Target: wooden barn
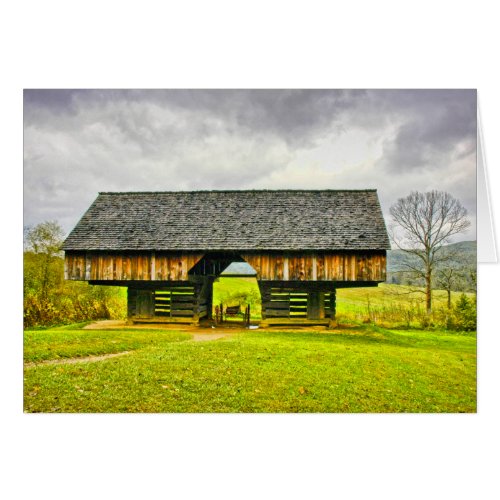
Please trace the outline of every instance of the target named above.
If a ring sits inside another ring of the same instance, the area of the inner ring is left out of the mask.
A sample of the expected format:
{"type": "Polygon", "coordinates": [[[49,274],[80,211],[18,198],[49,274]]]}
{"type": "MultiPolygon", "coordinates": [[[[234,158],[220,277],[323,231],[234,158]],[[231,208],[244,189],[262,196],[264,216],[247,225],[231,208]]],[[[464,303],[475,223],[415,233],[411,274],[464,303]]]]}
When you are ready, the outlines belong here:
{"type": "Polygon", "coordinates": [[[212,316],[212,284],[229,263],[246,261],[255,269],[262,300],[262,321],[266,324],[301,323],[329,324],[335,320],[336,288],[375,286],[386,279],[386,251],[390,246],[376,190],[266,190],[234,191],[152,192],[100,193],[65,241],[65,278],[71,280],[85,280],[92,284],[122,286],[128,287],[128,313],[130,321],[151,322],[195,322],[212,316]]]}

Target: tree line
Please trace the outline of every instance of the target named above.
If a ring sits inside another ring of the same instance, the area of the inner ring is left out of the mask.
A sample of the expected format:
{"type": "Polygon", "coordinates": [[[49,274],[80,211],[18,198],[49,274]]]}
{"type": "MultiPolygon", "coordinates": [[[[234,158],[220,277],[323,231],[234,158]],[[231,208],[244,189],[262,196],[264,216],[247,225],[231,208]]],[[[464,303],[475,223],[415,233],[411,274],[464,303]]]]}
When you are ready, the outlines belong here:
{"type": "Polygon", "coordinates": [[[84,282],[64,280],[64,261],[61,249],[64,233],[60,225],[54,221],[49,221],[24,229],[24,327],[48,326],[102,319],[124,319],[126,315],[126,290],[118,287],[100,286],[92,286],[84,282]]]}

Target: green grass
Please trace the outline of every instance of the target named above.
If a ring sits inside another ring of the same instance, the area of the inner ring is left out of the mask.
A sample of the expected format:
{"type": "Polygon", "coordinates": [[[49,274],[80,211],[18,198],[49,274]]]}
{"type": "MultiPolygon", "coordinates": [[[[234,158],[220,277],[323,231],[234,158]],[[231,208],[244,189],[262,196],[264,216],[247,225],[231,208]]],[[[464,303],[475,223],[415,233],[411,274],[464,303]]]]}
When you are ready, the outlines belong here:
{"type": "MultiPolygon", "coordinates": [[[[433,315],[429,318],[426,313],[425,306],[425,296],[423,288],[381,283],[376,287],[342,288],[337,290],[337,297],[336,302],[338,320],[344,323],[371,323],[390,328],[401,327],[421,328],[425,326],[446,324],[448,313],[447,304],[447,293],[442,290],[433,290],[433,315]]],[[[251,305],[252,319],[257,320],[261,318],[260,295],[256,278],[247,278],[221,277],[214,283],[213,292],[213,304],[235,305],[244,302],[244,297],[251,297],[251,305]]],[[[452,292],[452,303],[456,302],[462,293],[452,292]]],[[[473,298],[475,294],[465,293],[469,298],[473,298]]],[[[240,316],[234,320],[242,321],[240,316]]]]}
{"type": "Polygon", "coordinates": [[[128,330],[124,329],[114,330],[82,330],[74,325],[45,330],[27,330],[24,334],[24,358],[26,362],[38,362],[46,360],[83,357],[87,356],[108,354],[138,349],[154,345],[159,348],[166,343],[190,339],[190,334],[157,330],[128,330]]]}
{"type": "MultiPolygon", "coordinates": [[[[375,307],[385,306],[389,303],[396,305],[425,304],[425,296],[423,288],[411,287],[400,285],[381,283],[377,287],[359,288],[343,288],[337,290],[337,305],[340,312],[346,312],[350,310],[366,309],[368,305],[375,307]]],[[[433,290],[432,294],[434,307],[442,307],[446,306],[447,298],[447,293],[442,290],[433,290]]],[[[452,292],[452,302],[455,302],[461,294],[461,292],[452,292]]],[[[473,293],[466,293],[465,296],[472,297],[473,293]]]]}
{"type": "Polygon", "coordinates": [[[233,295],[240,293],[249,293],[247,292],[259,293],[259,290],[256,278],[248,277],[237,278],[235,277],[220,277],[214,282],[213,289],[213,301],[216,305],[226,294],[233,295]]]}
{"type": "Polygon", "coordinates": [[[199,342],[185,341],[189,334],[158,330],[108,331],[59,329],[25,332],[25,359],[29,361],[118,352],[125,350],[134,351],[129,355],[92,363],[44,365],[25,368],[25,412],[476,412],[476,334],[452,334],[439,331],[391,330],[365,325],[330,331],[248,331],[220,340],[199,342]]]}
{"type": "MultiPolygon", "coordinates": [[[[246,302],[245,299],[251,304],[251,315],[252,319],[261,319],[261,313],[260,293],[256,278],[248,277],[234,278],[236,277],[220,277],[214,282],[213,289],[213,306],[223,303],[225,306],[242,305],[246,302]]],[[[241,322],[241,317],[235,319],[241,322]]]]}
{"type": "MultiPolygon", "coordinates": [[[[370,323],[389,328],[401,327],[412,328],[439,328],[450,324],[449,319],[454,313],[447,308],[447,293],[442,290],[433,290],[433,311],[430,316],[426,314],[425,295],[421,289],[399,285],[386,284],[382,283],[378,287],[366,288],[349,288],[337,290],[337,319],[341,322],[358,322],[370,323]]],[[[456,303],[462,294],[458,292],[452,292],[451,297],[452,305],[456,303]]],[[[471,293],[465,293],[469,300],[475,301],[475,295],[471,293]]]]}

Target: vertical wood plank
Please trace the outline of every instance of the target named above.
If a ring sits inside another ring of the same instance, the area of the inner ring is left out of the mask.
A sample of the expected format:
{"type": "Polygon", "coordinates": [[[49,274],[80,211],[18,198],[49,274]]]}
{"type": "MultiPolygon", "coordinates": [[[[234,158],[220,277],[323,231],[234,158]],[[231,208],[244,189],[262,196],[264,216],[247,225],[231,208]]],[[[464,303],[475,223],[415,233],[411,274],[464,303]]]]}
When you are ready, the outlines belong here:
{"type": "Polygon", "coordinates": [[[328,255],[324,254],[323,255],[323,272],[324,280],[330,280],[330,268],[328,255]]]}
{"type": "Polygon", "coordinates": [[[164,263],[165,257],[162,255],[157,255],[156,258],[156,276],[158,280],[163,280],[164,278],[164,263]]]}
{"type": "Polygon", "coordinates": [[[152,280],[156,280],[156,256],[155,252],[152,252],[151,257],[151,268],[150,279],[152,280]]]}
{"type": "Polygon", "coordinates": [[[322,254],[317,254],[316,257],[317,276],[317,280],[321,281],[325,279],[324,274],[324,255],[322,254]]]}
{"type": "Polygon", "coordinates": [[[87,252],[85,255],[85,280],[90,280],[91,272],[91,257],[89,253],[87,252]]]}
{"type": "Polygon", "coordinates": [[[117,279],[120,280],[122,279],[122,259],[123,261],[122,255],[116,255],[115,259],[116,265],[116,271],[117,279]]]}
{"type": "Polygon", "coordinates": [[[288,281],[289,279],[289,260],[288,256],[285,256],[283,260],[283,280],[288,281]]]}
{"type": "Polygon", "coordinates": [[[284,275],[283,266],[283,262],[284,260],[283,255],[278,255],[276,259],[275,272],[275,279],[279,280],[283,280],[283,273],[284,275]]]}
{"type": "Polygon", "coordinates": [[[182,256],[181,254],[180,259],[181,257],[182,267],[182,272],[181,279],[183,280],[187,280],[188,276],[188,267],[187,256],[182,256]]]}

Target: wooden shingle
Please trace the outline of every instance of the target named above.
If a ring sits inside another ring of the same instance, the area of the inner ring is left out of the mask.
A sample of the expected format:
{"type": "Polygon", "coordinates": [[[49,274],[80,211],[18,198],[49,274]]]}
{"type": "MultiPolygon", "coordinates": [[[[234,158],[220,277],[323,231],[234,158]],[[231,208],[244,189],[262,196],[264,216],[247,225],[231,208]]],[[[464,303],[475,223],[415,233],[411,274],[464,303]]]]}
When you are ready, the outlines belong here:
{"type": "Polygon", "coordinates": [[[382,250],[391,248],[376,190],[230,190],[222,191],[160,192],[101,192],[64,242],[63,250],[100,250],[104,251],[141,250],[240,251],[271,250],[382,250]]]}

